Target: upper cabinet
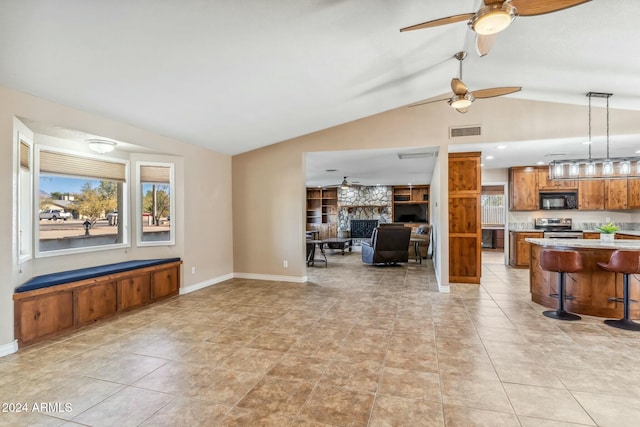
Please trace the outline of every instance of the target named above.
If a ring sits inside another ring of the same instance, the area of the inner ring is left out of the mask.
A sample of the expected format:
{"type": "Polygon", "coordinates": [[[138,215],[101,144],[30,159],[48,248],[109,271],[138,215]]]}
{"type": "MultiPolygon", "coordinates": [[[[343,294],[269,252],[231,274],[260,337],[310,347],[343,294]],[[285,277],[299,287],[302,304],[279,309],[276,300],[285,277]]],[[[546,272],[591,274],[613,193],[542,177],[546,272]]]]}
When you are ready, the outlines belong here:
{"type": "Polygon", "coordinates": [[[636,209],[640,208],[640,179],[631,179],[631,178],[627,180],[628,199],[628,209],[636,209]]]}
{"type": "Polygon", "coordinates": [[[538,189],[541,191],[568,190],[574,190],[578,188],[578,181],[572,180],[550,180],[548,175],[549,169],[547,166],[543,167],[537,168],[538,174],[538,189]]]}
{"type": "Polygon", "coordinates": [[[539,209],[538,191],[538,180],[539,176],[537,168],[531,167],[514,167],[509,169],[509,209],[516,211],[527,211],[539,209]]]}
{"type": "Polygon", "coordinates": [[[578,210],[623,210],[640,208],[640,179],[635,178],[623,179],[610,179],[596,178],[588,180],[549,180],[547,166],[541,167],[513,167],[509,169],[509,209],[513,211],[530,211],[539,209],[539,192],[578,192],[578,210]]]}
{"type": "Polygon", "coordinates": [[[612,210],[622,210],[629,209],[628,198],[628,185],[626,179],[617,179],[613,180],[605,180],[604,196],[605,209],[612,210]]]}
{"type": "Polygon", "coordinates": [[[585,210],[601,210],[605,209],[605,203],[604,180],[596,179],[590,180],[579,181],[578,190],[578,209],[585,210]]]}

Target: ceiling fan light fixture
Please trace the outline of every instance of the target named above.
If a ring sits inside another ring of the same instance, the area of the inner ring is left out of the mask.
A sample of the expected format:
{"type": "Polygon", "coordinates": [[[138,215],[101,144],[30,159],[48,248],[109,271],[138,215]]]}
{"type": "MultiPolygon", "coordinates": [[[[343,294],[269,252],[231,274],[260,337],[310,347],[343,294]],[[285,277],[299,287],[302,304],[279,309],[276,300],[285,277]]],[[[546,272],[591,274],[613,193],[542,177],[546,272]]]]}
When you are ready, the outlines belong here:
{"type": "Polygon", "coordinates": [[[457,109],[465,108],[470,106],[474,100],[474,97],[468,92],[463,95],[453,95],[451,99],[448,102],[452,108],[457,109]]]}
{"type": "Polygon", "coordinates": [[[477,34],[484,35],[489,35],[498,33],[506,29],[516,17],[516,8],[507,2],[500,4],[496,4],[485,6],[478,10],[469,23],[469,25],[477,34]]]}
{"type": "Polygon", "coordinates": [[[117,145],[117,143],[112,141],[105,140],[99,139],[88,139],[88,145],[90,149],[100,154],[104,154],[113,151],[117,145]]]}
{"type": "Polygon", "coordinates": [[[345,176],[340,186],[340,188],[344,190],[349,189],[349,185],[346,179],[346,177],[345,176]]]}

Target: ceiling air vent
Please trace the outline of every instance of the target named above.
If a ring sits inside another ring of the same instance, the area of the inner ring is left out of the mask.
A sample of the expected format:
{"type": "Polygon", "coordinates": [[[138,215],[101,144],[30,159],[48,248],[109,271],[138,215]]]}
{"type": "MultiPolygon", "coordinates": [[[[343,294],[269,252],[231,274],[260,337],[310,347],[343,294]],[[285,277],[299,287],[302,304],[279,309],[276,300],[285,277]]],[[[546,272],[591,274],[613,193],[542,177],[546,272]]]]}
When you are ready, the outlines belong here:
{"type": "Polygon", "coordinates": [[[481,136],[481,126],[467,126],[465,127],[453,127],[449,128],[449,138],[463,137],[470,136],[481,136]]]}

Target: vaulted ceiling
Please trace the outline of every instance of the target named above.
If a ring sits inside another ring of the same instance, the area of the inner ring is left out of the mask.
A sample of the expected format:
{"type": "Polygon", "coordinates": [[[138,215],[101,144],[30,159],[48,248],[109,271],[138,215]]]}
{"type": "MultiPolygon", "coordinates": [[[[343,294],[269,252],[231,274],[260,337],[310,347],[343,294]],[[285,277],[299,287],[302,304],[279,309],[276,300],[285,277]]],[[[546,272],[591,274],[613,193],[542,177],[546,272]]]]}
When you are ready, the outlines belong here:
{"type": "Polygon", "coordinates": [[[236,154],[450,92],[450,79],[458,74],[458,62],[452,56],[461,49],[470,52],[464,66],[464,80],[471,90],[499,86],[523,86],[523,90],[511,97],[585,105],[585,92],[594,91],[615,93],[611,101],[614,108],[640,109],[640,56],[635,53],[639,33],[640,2],[636,0],[597,0],[560,12],[534,17],[519,17],[498,38],[490,54],[480,59],[474,51],[474,34],[464,22],[401,34],[398,29],[432,19],[477,10],[480,0],[314,0],[220,0],[128,1],[71,0],[63,1],[4,1],[0,6],[0,84],[59,103],[98,114],[228,154],[236,154]]]}

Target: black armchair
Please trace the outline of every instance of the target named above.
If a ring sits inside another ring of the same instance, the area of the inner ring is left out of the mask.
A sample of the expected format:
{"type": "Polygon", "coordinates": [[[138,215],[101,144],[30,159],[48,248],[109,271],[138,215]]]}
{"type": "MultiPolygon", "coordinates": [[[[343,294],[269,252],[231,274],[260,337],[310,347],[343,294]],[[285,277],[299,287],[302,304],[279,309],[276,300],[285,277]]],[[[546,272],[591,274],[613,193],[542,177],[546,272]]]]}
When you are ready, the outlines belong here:
{"type": "Polygon", "coordinates": [[[370,264],[392,264],[402,262],[408,262],[409,254],[408,250],[411,231],[410,227],[398,226],[389,226],[385,227],[377,227],[373,232],[370,243],[366,241],[362,241],[362,262],[370,264]]]}

